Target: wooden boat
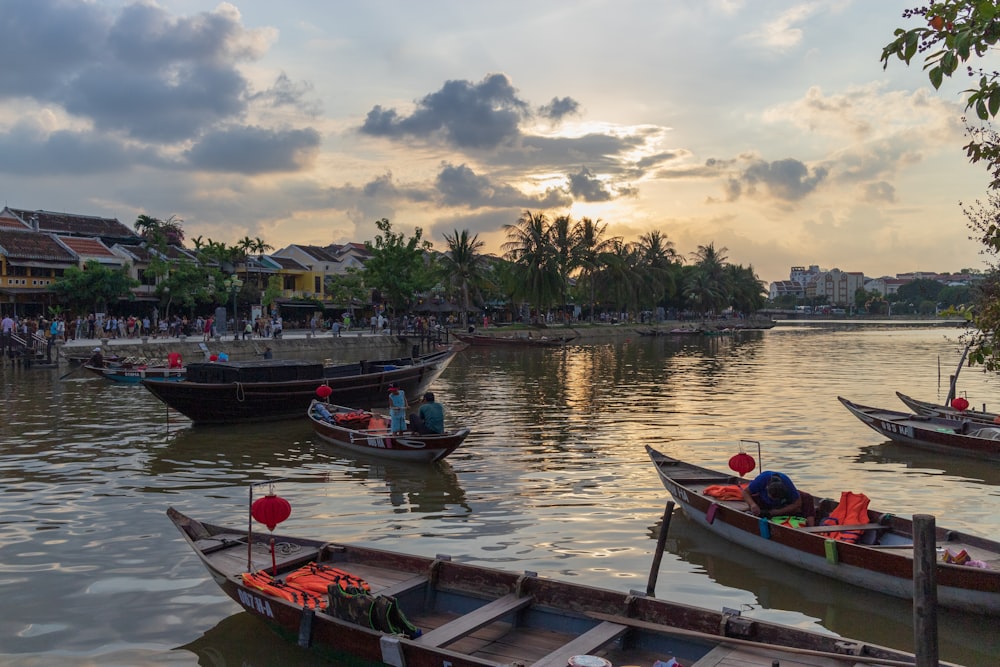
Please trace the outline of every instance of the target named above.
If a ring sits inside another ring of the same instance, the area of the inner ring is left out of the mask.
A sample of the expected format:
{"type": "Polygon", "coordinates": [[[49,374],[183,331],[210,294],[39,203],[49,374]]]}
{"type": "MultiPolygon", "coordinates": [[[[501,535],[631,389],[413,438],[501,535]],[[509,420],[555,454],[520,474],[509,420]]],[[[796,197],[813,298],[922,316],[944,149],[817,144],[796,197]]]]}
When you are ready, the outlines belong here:
{"type": "Polygon", "coordinates": [[[970,419],[952,419],[883,409],[857,404],[838,396],[842,404],[854,415],[865,424],[888,439],[912,446],[944,453],[965,455],[1000,461],[1000,425],[988,424],[970,419]]]}
{"type": "Polygon", "coordinates": [[[173,368],[167,366],[138,364],[110,364],[100,367],[85,363],[84,368],[94,374],[114,382],[132,384],[140,384],[143,380],[177,382],[185,379],[187,370],[183,367],[173,368]]]}
{"type": "MultiPolygon", "coordinates": [[[[666,489],[693,521],[732,542],[767,556],[775,561],[789,564],[851,584],[904,599],[913,597],[913,525],[909,519],[868,509],[868,523],[855,525],[794,527],[774,523],[750,513],[748,505],[743,500],[721,500],[705,493],[708,487],[744,484],[748,482],[732,474],[707,469],[669,457],[648,446],[647,451],[666,489]],[[858,530],[862,536],[855,543],[826,539],[832,531],[858,530]]],[[[986,564],[988,568],[939,562],[936,568],[938,605],[973,613],[993,615],[1000,614],[1000,542],[940,527],[935,527],[939,552],[957,555],[964,551],[974,560],[986,564]]],[[[837,505],[836,501],[809,497],[816,508],[817,523],[837,505]]]]}
{"type": "Polygon", "coordinates": [[[949,406],[935,404],[910,397],[897,391],[896,396],[911,410],[918,414],[951,419],[963,420],[967,419],[977,422],[1000,425],[1000,414],[986,411],[980,411],[973,409],[959,410],[949,406]]]}
{"type": "Polygon", "coordinates": [[[517,336],[494,336],[479,334],[452,333],[455,338],[470,345],[477,346],[497,346],[512,347],[516,346],[527,347],[558,347],[563,346],[575,339],[577,336],[567,336],[551,337],[543,336],[539,337],[527,336],[523,337],[517,336]]]}
{"type": "Polygon", "coordinates": [[[452,348],[423,356],[325,366],[320,362],[285,360],[231,361],[187,364],[187,378],[180,382],[161,382],[145,380],[141,383],[161,401],[190,418],[195,424],[230,423],[302,418],[308,409],[320,384],[330,388],[329,401],[365,409],[385,405],[389,384],[394,383],[406,394],[408,401],[417,401],[436,378],[442,375],[459,348],[452,348]]]}
{"type": "Polygon", "coordinates": [[[394,434],[389,431],[391,420],[389,416],[313,400],[308,411],[316,435],[324,441],[355,453],[400,461],[432,462],[442,459],[450,454],[462,444],[470,432],[470,428],[462,428],[439,434],[421,434],[410,432],[394,434]]]}
{"type": "Polygon", "coordinates": [[[507,664],[529,667],[608,667],[612,665],[650,665],[675,658],[679,665],[704,667],[722,664],[827,664],[872,665],[913,665],[913,655],[892,649],[744,617],[732,609],[721,613],[650,597],[547,579],[530,572],[516,573],[455,562],[445,555],[429,558],[345,544],[283,536],[260,535],[200,522],[170,507],[168,515],[220,587],[245,610],[337,664],[358,660],[400,667],[500,667],[507,664]],[[333,574],[328,568],[339,570],[344,585],[318,586],[315,597],[300,596],[292,587],[301,576],[333,574]],[[276,541],[283,545],[279,553],[271,554],[267,544],[276,541]],[[353,597],[341,594],[345,585],[358,592],[353,597]]]}

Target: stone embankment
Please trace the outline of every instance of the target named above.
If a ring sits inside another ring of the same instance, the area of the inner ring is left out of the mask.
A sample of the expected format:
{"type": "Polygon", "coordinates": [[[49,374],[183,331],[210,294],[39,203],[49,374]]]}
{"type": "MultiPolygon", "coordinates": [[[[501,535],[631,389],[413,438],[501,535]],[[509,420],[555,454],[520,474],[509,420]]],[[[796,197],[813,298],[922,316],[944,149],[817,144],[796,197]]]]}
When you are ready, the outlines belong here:
{"type": "MultiPolygon", "coordinates": [[[[202,336],[185,337],[72,340],[58,346],[60,360],[82,360],[88,358],[95,347],[100,347],[104,355],[164,360],[169,352],[179,352],[186,361],[201,360],[205,355],[205,347],[209,354],[226,352],[232,360],[247,360],[261,357],[267,347],[271,347],[275,359],[322,355],[334,360],[350,361],[367,358],[385,358],[430,352],[434,342],[422,337],[372,334],[368,330],[342,333],[339,337],[328,332],[313,335],[305,330],[289,330],[278,339],[248,338],[224,336],[205,342],[202,336]]],[[[639,331],[647,331],[654,328],[665,331],[675,328],[708,329],[722,328],[733,325],[732,320],[717,323],[665,322],[655,326],[634,324],[557,326],[540,329],[524,327],[492,327],[477,330],[480,334],[501,336],[524,335],[530,330],[534,336],[575,337],[575,342],[605,342],[635,338],[639,331]]],[[[769,319],[758,322],[741,321],[741,325],[764,329],[774,325],[769,319]]],[[[451,337],[441,336],[445,342],[454,341],[451,337]]]]}

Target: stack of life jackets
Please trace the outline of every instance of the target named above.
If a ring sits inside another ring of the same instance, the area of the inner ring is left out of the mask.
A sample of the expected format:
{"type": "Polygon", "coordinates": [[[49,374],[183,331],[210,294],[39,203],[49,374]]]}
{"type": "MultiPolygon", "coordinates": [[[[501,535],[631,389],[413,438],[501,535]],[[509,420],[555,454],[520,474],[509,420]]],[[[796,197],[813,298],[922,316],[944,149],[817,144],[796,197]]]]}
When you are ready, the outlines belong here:
{"type": "MultiPolygon", "coordinates": [[[[869,524],[868,507],[870,500],[867,495],[846,491],[841,493],[841,500],[835,509],[819,523],[824,526],[869,524]]],[[[831,532],[826,534],[828,538],[850,543],[857,543],[864,531],[860,530],[851,530],[847,531],[831,532]]]]}

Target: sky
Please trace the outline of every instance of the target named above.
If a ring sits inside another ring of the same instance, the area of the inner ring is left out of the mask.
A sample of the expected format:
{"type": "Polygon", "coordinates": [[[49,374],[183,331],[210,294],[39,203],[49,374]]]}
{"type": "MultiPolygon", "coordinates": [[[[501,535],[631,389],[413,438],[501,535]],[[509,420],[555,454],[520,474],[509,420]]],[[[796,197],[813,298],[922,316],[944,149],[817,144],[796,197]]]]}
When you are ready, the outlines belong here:
{"type": "Polygon", "coordinates": [[[949,272],[986,266],[961,208],[986,199],[987,172],[965,160],[962,91],[972,84],[964,75],[934,91],[919,63],[882,66],[880,52],[898,27],[916,27],[901,14],[916,2],[744,0],[583,0],[561,1],[330,0],[140,1],[0,0],[0,205],[117,218],[131,227],[139,214],[182,220],[186,236],[233,243],[247,235],[279,248],[295,243],[321,245],[374,239],[381,217],[409,238],[418,229],[441,251],[446,235],[466,230],[484,243],[484,252],[500,253],[509,226],[526,211],[598,220],[627,242],[658,229],[685,259],[711,243],[732,263],[752,267],[764,282],[787,279],[791,265],[858,271],[872,278],[914,271],[949,272]]]}

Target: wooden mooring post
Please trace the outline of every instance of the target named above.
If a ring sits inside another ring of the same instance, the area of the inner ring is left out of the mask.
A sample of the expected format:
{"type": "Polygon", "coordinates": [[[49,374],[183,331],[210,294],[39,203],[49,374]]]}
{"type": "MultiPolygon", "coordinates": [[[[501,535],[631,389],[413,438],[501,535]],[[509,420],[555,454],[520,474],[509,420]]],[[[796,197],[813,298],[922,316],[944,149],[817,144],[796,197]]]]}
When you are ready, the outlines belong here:
{"type": "Polygon", "coordinates": [[[662,557],[675,504],[673,500],[669,500],[666,504],[657,541],[656,547],[647,584],[646,592],[647,596],[655,597],[655,588],[662,557]]]}
{"type": "Polygon", "coordinates": [[[918,514],[912,517],[914,547],[913,570],[913,618],[916,667],[936,667],[939,663],[939,655],[937,611],[936,570],[937,561],[936,550],[935,516],[918,514]]]}

